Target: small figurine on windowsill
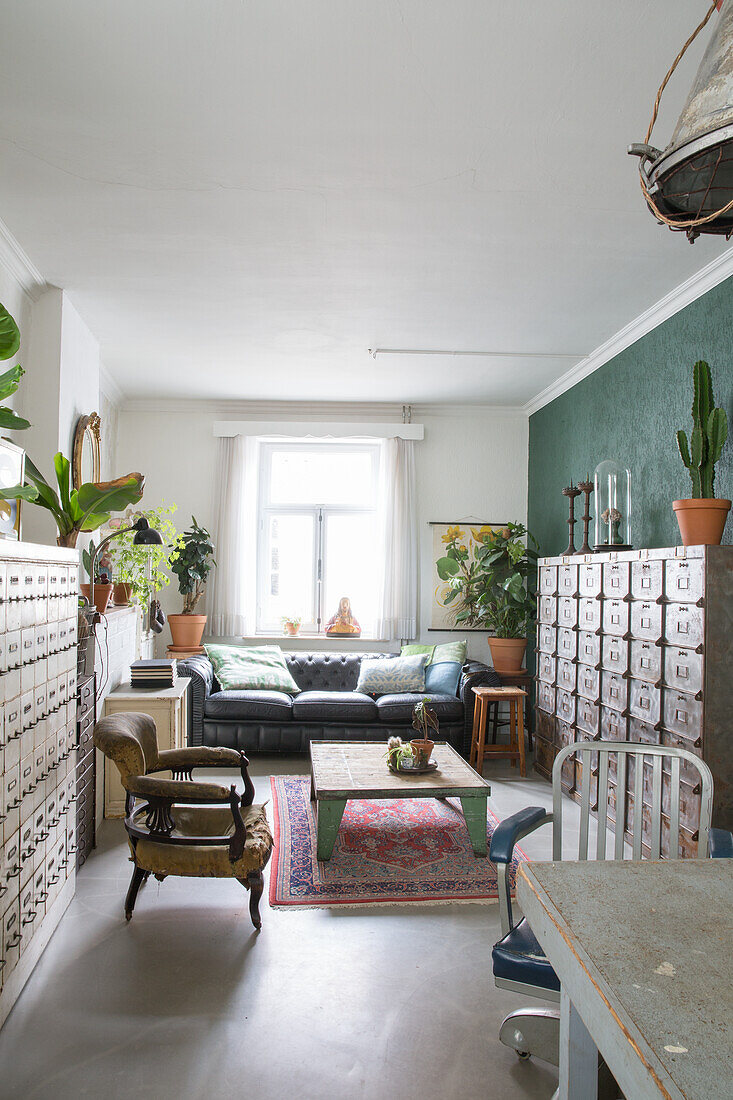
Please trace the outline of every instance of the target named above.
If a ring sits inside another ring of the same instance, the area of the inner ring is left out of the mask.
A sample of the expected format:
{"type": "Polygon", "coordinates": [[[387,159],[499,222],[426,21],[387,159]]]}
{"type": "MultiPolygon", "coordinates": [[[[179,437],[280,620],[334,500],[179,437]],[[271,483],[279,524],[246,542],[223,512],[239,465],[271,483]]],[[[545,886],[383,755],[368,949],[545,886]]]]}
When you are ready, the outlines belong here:
{"type": "Polygon", "coordinates": [[[342,597],[339,602],[338,612],[327,622],[325,629],[326,635],[346,635],[354,637],[359,637],[361,633],[361,627],[351,611],[350,601],[348,597],[342,597]]]}

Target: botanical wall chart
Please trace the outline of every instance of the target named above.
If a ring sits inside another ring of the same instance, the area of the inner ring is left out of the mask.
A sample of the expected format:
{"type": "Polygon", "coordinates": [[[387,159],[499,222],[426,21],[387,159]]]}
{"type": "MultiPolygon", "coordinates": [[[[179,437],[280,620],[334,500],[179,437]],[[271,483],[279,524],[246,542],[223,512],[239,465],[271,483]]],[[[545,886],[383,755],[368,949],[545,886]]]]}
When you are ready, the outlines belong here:
{"type": "Polygon", "coordinates": [[[492,527],[501,527],[505,525],[497,522],[491,523],[473,520],[451,522],[431,522],[432,536],[431,581],[432,593],[430,630],[438,630],[449,631],[458,629],[463,632],[474,630],[486,632],[486,628],[468,627],[464,624],[457,627],[455,617],[464,605],[458,595],[450,599],[452,591],[447,582],[440,577],[437,563],[449,553],[457,556],[460,565],[467,569],[475,559],[475,550],[481,543],[483,533],[488,533],[492,527]]]}

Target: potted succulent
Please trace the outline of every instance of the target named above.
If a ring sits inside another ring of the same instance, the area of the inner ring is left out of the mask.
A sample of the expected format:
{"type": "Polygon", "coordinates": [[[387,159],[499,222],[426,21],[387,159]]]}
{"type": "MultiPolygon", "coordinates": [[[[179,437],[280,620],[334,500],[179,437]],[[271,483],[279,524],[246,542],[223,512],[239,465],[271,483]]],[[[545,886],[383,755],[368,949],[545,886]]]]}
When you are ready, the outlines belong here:
{"type": "Polygon", "coordinates": [[[677,443],[682,460],[691,475],[693,498],[672,501],[684,545],[716,545],[720,543],[731,503],[729,499],[716,499],[714,495],[715,465],[720,456],[727,437],[727,417],[724,409],[714,406],[710,367],[706,361],[697,361],[693,368],[693,400],[692,411],[693,425],[689,442],[684,430],[677,431],[677,443]]]}
{"type": "Polygon", "coordinates": [[[133,531],[126,532],[116,538],[109,551],[114,579],[113,592],[113,601],[116,606],[126,606],[132,600],[137,601],[144,611],[158,592],[171,583],[168,573],[171,545],[178,534],[171,518],[177,509],[176,505],[163,502],[159,507],[142,510],[128,509],[124,516],[110,520],[110,528],[125,528],[133,526],[140,515],[147,520],[150,527],[160,532],[163,541],[162,545],[135,546],[133,531]]]}
{"type": "MultiPolygon", "coordinates": [[[[105,614],[109,602],[113,587],[110,580],[111,572],[111,562],[107,553],[102,553],[94,564],[94,605],[99,614],[105,614]]],[[[92,576],[92,562],[96,549],[94,541],[90,540],[88,548],[82,550],[82,564],[91,582],[92,576]]],[[[91,600],[91,583],[85,583],[81,583],[80,588],[87,600],[91,600]]]]}
{"type": "Polygon", "coordinates": [[[529,634],[532,630],[536,609],[536,595],[528,582],[536,573],[536,541],[522,524],[510,523],[500,529],[487,526],[472,531],[477,545],[472,557],[465,544],[463,532],[458,528],[451,528],[452,536],[447,543],[445,556],[437,561],[438,574],[450,587],[445,603],[454,603],[458,608],[455,618],[456,624],[487,627],[492,633],[488,640],[494,667],[498,672],[514,672],[521,668],[529,634]]]}
{"type": "Polygon", "coordinates": [[[284,629],[290,636],[296,636],[298,635],[301,623],[301,618],[298,616],[283,616],[282,620],[284,629]]]}
{"type": "Polygon", "coordinates": [[[434,745],[434,741],[430,737],[431,730],[439,733],[439,724],[435,711],[430,709],[428,705],[431,700],[429,696],[425,696],[413,707],[413,728],[419,732],[420,737],[412,739],[410,743],[416,766],[425,767],[429,764],[434,745]]]}
{"type": "Polygon", "coordinates": [[[208,575],[215,562],[213,558],[214,547],[209,532],[192,517],[192,527],[177,538],[170,553],[170,567],[178,579],[179,591],[184,597],[183,613],[168,615],[174,647],[181,649],[194,649],[200,646],[206,622],[207,616],[193,613],[203,594],[208,575]]]}
{"type": "Polygon", "coordinates": [[[412,770],[414,762],[414,755],[412,747],[409,743],[403,743],[401,737],[397,736],[392,736],[388,739],[386,755],[388,766],[391,770],[399,772],[401,770],[412,770]]]}

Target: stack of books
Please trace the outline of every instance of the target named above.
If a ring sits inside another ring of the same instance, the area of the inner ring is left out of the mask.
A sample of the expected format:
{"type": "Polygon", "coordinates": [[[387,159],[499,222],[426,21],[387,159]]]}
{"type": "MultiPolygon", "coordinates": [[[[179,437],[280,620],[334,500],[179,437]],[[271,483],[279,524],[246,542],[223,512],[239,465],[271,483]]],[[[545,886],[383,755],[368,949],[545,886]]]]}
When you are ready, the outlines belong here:
{"type": "Polygon", "coordinates": [[[176,660],[156,659],[134,661],[131,666],[131,688],[154,688],[161,689],[173,687],[177,679],[177,665],[176,660]]]}

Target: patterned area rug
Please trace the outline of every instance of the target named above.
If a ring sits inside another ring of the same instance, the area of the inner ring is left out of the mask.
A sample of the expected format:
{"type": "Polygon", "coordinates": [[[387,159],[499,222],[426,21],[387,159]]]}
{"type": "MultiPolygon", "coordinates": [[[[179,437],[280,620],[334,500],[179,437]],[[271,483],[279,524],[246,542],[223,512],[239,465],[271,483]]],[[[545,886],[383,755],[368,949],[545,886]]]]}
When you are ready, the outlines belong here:
{"type": "MultiPolygon", "coordinates": [[[[458,800],[417,799],[348,801],[331,860],[319,863],[316,858],[316,823],[310,797],[310,779],[296,776],[272,776],[271,783],[274,804],[275,850],[271,866],[270,901],[271,907],[326,907],[344,905],[491,901],[498,898],[496,868],[488,859],[474,856],[458,800]]],[[[499,819],[489,809],[487,827],[489,840],[499,819]]],[[[516,871],[516,860],[511,867],[512,890],[516,871]]],[[[520,849],[516,849],[520,861],[527,857],[520,849]]]]}

